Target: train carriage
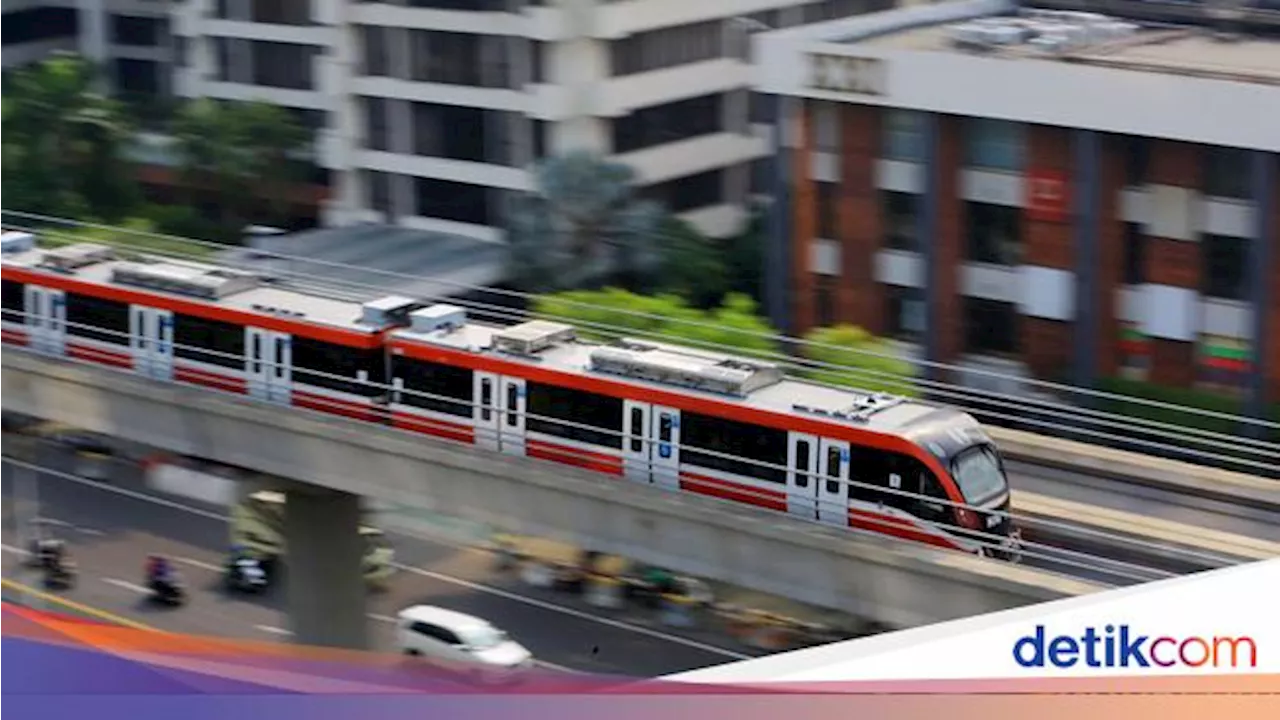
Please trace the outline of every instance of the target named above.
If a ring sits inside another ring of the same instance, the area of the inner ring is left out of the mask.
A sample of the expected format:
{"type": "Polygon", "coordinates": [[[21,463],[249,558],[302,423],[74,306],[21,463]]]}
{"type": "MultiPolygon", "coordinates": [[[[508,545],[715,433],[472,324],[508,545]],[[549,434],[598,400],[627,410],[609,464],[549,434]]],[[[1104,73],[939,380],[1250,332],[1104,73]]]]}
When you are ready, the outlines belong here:
{"type": "Polygon", "coordinates": [[[161,381],[174,380],[247,395],[270,402],[299,406],[369,421],[381,421],[386,379],[381,335],[387,315],[378,308],[316,296],[277,286],[260,276],[205,264],[141,258],[120,259],[106,246],[80,244],[44,252],[8,236],[3,271],[4,341],[44,352],[126,369],[161,381]]]}
{"type": "Polygon", "coordinates": [[[641,482],[750,504],[831,524],[873,530],[939,546],[975,551],[993,535],[1017,544],[1008,518],[1009,492],[999,456],[975,420],[963,413],[897,397],[865,393],[789,379],[776,364],[643,340],[628,339],[608,345],[579,341],[572,327],[539,320],[505,328],[469,322],[464,309],[440,304],[410,313],[410,326],[388,332],[392,382],[391,417],[398,427],[480,445],[494,450],[575,465],[641,482]]]}
{"type": "Polygon", "coordinates": [[[37,250],[30,234],[4,235],[3,341],[39,351],[124,368],[160,381],[179,381],[396,427],[504,453],[579,466],[623,479],[753,505],[837,526],[863,529],[955,549],[986,552],[994,538],[1006,546],[996,555],[1016,556],[1017,532],[1008,518],[1009,489],[999,454],[971,415],[903,398],[795,380],[772,363],[633,338],[606,344],[580,340],[571,326],[538,320],[505,327],[472,321],[460,307],[391,296],[363,303],[325,297],[281,281],[212,265],[163,259],[121,258],[104,246],[82,244],[49,251],[37,250]]]}

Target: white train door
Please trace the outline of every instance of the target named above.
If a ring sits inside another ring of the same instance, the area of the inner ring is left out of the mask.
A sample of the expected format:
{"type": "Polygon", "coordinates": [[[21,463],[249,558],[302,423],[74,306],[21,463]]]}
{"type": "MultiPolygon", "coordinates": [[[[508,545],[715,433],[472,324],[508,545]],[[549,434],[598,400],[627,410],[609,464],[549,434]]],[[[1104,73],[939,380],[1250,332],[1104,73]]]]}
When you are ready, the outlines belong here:
{"type": "Polygon", "coordinates": [[[473,377],[474,392],[473,421],[475,432],[475,445],[488,450],[496,451],[500,450],[499,439],[500,405],[498,391],[499,377],[492,373],[474,372],[473,377]]]}
{"type": "Polygon", "coordinates": [[[792,432],[789,436],[787,484],[788,494],[788,513],[809,518],[816,518],[818,441],[817,436],[792,432]]]}
{"type": "Polygon", "coordinates": [[[680,413],[675,409],[656,405],[651,407],[650,430],[653,442],[649,443],[651,450],[652,479],[655,484],[666,488],[678,490],[680,486],[679,475],[680,451],[680,413]]]}
{"type": "Polygon", "coordinates": [[[824,522],[844,526],[848,524],[848,485],[850,465],[849,443],[822,439],[820,445],[821,476],[818,489],[818,518],[824,522]]]}
{"type": "Polygon", "coordinates": [[[525,380],[520,378],[502,377],[500,398],[502,411],[499,432],[501,453],[525,456],[525,433],[527,405],[527,390],[525,380]]]}
{"type": "Polygon", "coordinates": [[[62,355],[65,349],[66,323],[65,295],[63,291],[28,285],[24,289],[25,322],[29,330],[31,347],[39,352],[62,355]]]}
{"type": "Polygon", "coordinates": [[[171,380],[173,373],[173,319],[170,311],[142,306],[132,305],[130,309],[130,345],[134,361],[134,369],[139,374],[159,380],[171,380]]]}
{"type": "Polygon", "coordinates": [[[271,402],[291,404],[291,335],[246,326],[246,361],[245,369],[248,382],[248,391],[251,396],[271,402]]]}
{"type": "Polygon", "coordinates": [[[623,418],[624,441],[623,445],[624,475],[629,480],[646,483],[652,482],[653,476],[651,462],[653,445],[649,418],[650,410],[649,405],[624,399],[623,418]]]}

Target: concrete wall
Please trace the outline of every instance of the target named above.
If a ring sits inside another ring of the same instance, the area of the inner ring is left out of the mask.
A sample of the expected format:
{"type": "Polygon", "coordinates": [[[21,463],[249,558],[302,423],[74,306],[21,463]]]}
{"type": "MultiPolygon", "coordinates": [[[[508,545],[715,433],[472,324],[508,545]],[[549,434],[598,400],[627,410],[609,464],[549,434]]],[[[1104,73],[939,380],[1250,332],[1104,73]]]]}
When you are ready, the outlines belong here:
{"type": "Polygon", "coordinates": [[[963,617],[1095,591],[1097,586],[1037,571],[818,526],[773,513],[660,491],[541,461],[493,455],[462,446],[308,412],[289,410],[199,389],[157,383],[117,371],[11,351],[4,356],[2,404],[5,410],[38,416],[166,449],[391,502],[412,504],[521,533],[551,537],[796,600],[904,626],[963,617]]]}

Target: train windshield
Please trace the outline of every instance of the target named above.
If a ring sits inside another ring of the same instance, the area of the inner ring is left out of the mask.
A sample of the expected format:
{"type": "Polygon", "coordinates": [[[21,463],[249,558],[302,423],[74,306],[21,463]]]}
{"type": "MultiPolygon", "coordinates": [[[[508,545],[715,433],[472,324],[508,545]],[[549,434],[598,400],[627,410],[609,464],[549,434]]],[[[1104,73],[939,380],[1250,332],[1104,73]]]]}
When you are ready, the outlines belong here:
{"type": "Polygon", "coordinates": [[[984,444],[971,447],[958,454],[952,463],[953,475],[966,501],[975,504],[980,504],[1006,491],[1008,484],[999,458],[992,447],[984,444]]]}

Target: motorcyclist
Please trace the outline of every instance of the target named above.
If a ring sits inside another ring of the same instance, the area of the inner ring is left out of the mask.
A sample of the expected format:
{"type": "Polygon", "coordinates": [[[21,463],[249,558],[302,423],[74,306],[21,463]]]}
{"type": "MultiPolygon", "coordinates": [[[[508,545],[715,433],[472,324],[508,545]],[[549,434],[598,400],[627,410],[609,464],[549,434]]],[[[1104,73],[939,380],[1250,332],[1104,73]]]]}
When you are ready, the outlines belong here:
{"type": "Polygon", "coordinates": [[[167,585],[171,583],[171,569],[167,559],[161,555],[149,555],[146,572],[148,581],[150,585],[167,585]]]}
{"type": "Polygon", "coordinates": [[[65,546],[62,540],[46,538],[37,541],[36,548],[39,565],[46,571],[55,573],[60,571],[64,568],[65,546]]]}

